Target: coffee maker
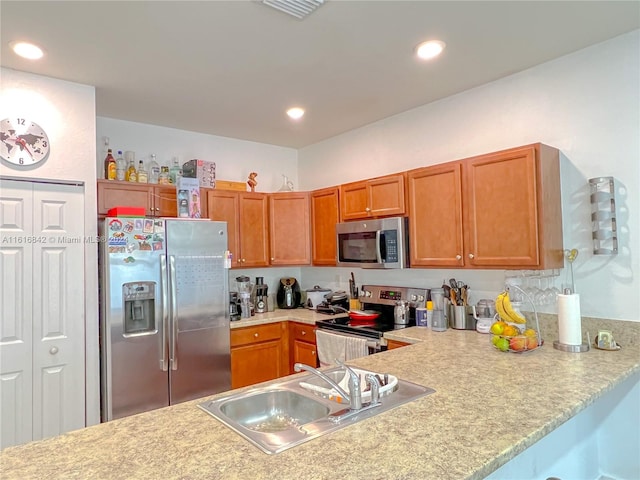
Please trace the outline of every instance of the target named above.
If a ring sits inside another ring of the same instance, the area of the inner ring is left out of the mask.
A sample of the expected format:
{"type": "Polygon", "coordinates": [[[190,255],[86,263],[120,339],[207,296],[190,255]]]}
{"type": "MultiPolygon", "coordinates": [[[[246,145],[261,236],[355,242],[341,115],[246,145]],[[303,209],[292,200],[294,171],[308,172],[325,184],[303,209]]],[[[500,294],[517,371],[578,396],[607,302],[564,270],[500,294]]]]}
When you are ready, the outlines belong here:
{"type": "Polygon", "coordinates": [[[264,277],[256,277],[256,282],[254,288],[254,304],[256,313],[264,313],[268,311],[268,300],[267,296],[268,286],[264,282],[264,277]]]}
{"type": "Polygon", "coordinates": [[[301,292],[299,284],[294,277],[285,277],[280,279],[277,294],[277,301],[279,309],[290,309],[297,308],[301,303],[301,292]]]}

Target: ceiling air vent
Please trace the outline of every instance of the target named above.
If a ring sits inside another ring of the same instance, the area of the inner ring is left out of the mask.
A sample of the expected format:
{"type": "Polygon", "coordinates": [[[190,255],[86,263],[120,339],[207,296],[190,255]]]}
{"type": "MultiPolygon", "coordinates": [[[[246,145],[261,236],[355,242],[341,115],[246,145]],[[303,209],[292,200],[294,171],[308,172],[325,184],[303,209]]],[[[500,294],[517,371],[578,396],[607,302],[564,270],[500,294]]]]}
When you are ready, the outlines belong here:
{"type": "Polygon", "coordinates": [[[300,19],[303,19],[310,14],[314,12],[317,8],[323,4],[325,0],[262,0],[262,3],[269,6],[300,19]]]}

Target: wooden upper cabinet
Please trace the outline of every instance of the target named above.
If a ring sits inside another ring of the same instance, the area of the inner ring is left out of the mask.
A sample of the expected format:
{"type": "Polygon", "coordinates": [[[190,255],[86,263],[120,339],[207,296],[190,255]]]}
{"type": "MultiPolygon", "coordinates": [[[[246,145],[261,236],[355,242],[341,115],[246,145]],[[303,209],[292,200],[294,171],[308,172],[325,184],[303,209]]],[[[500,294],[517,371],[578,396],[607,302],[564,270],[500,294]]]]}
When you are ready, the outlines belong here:
{"type": "Polygon", "coordinates": [[[212,220],[226,221],[228,225],[228,248],[232,254],[232,267],[260,267],[269,265],[268,228],[268,213],[267,194],[261,193],[214,190],[206,191],[208,217],[212,220]]]}
{"type": "Polygon", "coordinates": [[[206,199],[208,216],[211,220],[227,222],[228,238],[228,248],[232,255],[232,267],[236,267],[240,266],[239,260],[240,258],[239,217],[239,197],[237,192],[220,190],[211,190],[206,192],[206,199]]]}
{"type": "Polygon", "coordinates": [[[405,179],[405,174],[396,174],[340,185],[340,194],[341,216],[342,221],[376,217],[393,216],[402,216],[406,213],[405,204],[405,191],[404,187],[405,179]]]}
{"type": "Polygon", "coordinates": [[[252,192],[243,192],[238,194],[239,202],[239,227],[240,249],[240,263],[242,267],[260,267],[269,265],[269,229],[268,198],[267,194],[252,192]]]}
{"type": "Polygon", "coordinates": [[[534,144],[407,172],[410,216],[410,245],[412,266],[528,269],[550,269],[563,267],[561,203],[558,150],[541,144],[534,144]]]}
{"type": "Polygon", "coordinates": [[[145,208],[145,215],[150,216],[177,217],[177,209],[176,188],[172,186],[164,186],[149,184],[142,184],[112,181],[106,180],[98,180],[97,186],[98,216],[106,216],[109,209],[119,206],[124,206],[141,207],[145,208]]]}
{"type": "Polygon", "coordinates": [[[312,191],[310,197],[311,205],[312,245],[312,265],[319,265],[336,266],[336,236],[335,225],[340,221],[339,214],[339,189],[336,187],[312,191]]]}
{"type": "Polygon", "coordinates": [[[462,188],[462,166],[459,161],[413,170],[407,173],[408,197],[410,216],[409,222],[410,256],[410,266],[451,267],[459,267],[464,265],[463,256],[462,188]]]}
{"type": "Polygon", "coordinates": [[[311,261],[310,248],[310,215],[309,192],[287,192],[285,193],[276,193],[268,195],[269,201],[270,237],[271,265],[309,265],[311,261]]]}
{"type": "Polygon", "coordinates": [[[557,149],[541,144],[535,144],[466,159],[464,177],[466,262],[475,267],[538,268],[543,269],[562,268],[564,261],[563,253],[559,153],[557,149]]]}

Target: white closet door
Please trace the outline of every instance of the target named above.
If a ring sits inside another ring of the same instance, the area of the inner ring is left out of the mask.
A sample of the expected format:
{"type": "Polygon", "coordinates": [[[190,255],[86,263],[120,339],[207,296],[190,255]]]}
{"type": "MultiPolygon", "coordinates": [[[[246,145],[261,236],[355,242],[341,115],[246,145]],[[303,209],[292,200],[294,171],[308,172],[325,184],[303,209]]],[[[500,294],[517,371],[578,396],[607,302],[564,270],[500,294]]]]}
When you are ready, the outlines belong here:
{"type": "Polygon", "coordinates": [[[33,294],[34,382],[33,387],[34,401],[33,434],[35,439],[47,438],[71,430],[81,428],[85,425],[84,339],[84,207],[83,188],[74,186],[54,184],[34,184],[34,197],[33,234],[45,240],[33,244],[33,294]]]}
{"type": "Polygon", "coordinates": [[[24,372],[31,366],[29,387],[22,387],[22,405],[4,403],[5,392],[12,393],[3,386],[2,394],[3,446],[48,437],[85,426],[84,337],[84,200],[82,187],[65,185],[3,181],[0,186],[3,209],[2,236],[8,236],[4,212],[22,190],[22,205],[26,205],[27,198],[31,199],[30,225],[24,225],[25,232],[14,236],[28,238],[24,252],[25,262],[7,264],[7,254],[17,247],[13,244],[2,244],[3,258],[2,272],[3,284],[11,280],[15,284],[22,282],[25,295],[16,294],[13,303],[26,303],[26,291],[29,295],[28,306],[5,312],[3,298],[2,321],[2,381],[14,372],[24,372]],[[14,441],[4,438],[4,419],[12,416],[26,417],[30,417],[28,437],[21,429],[14,441]],[[21,342],[13,341],[14,323],[30,335],[30,345],[22,335],[21,342]],[[8,371],[5,367],[5,357],[8,366],[13,368],[8,371]],[[21,351],[15,346],[22,343],[21,351]],[[19,361],[22,368],[18,370],[19,361]]]}
{"type": "Polygon", "coordinates": [[[32,225],[33,199],[31,183],[0,180],[0,425],[0,448],[26,442],[32,440],[32,417],[33,403],[32,388],[33,380],[32,343],[32,250],[33,243],[28,241],[32,235],[32,225]]]}

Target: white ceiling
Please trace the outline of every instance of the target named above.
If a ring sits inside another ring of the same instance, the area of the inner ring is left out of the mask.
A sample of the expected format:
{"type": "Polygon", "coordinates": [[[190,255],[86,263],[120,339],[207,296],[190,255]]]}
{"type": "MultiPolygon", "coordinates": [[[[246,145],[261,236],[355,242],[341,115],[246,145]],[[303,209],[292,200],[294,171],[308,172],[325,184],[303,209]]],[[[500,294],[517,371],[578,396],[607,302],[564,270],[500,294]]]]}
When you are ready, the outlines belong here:
{"type": "Polygon", "coordinates": [[[494,1],[359,1],[329,0],[303,21],[251,0],[193,2],[183,1],[120,1],[42,2],[0,1],[1,66],[96,86],[97,115],[296,148],[303,147],[341,133],[528,68],[640,27],[640,1],[588,1],[494,1]],[[18,58],[7,48],[10,40],[28,39],[45,47],[46,57],[37,63],[18,58]],[[443,56],[429,63],[419,63],[413,56],[414,45],[434,37],[448,44],[443,56]],[[295,104],[308,109],[302,121],[295,123],[286,118],[285,109],[295,104]]]}

